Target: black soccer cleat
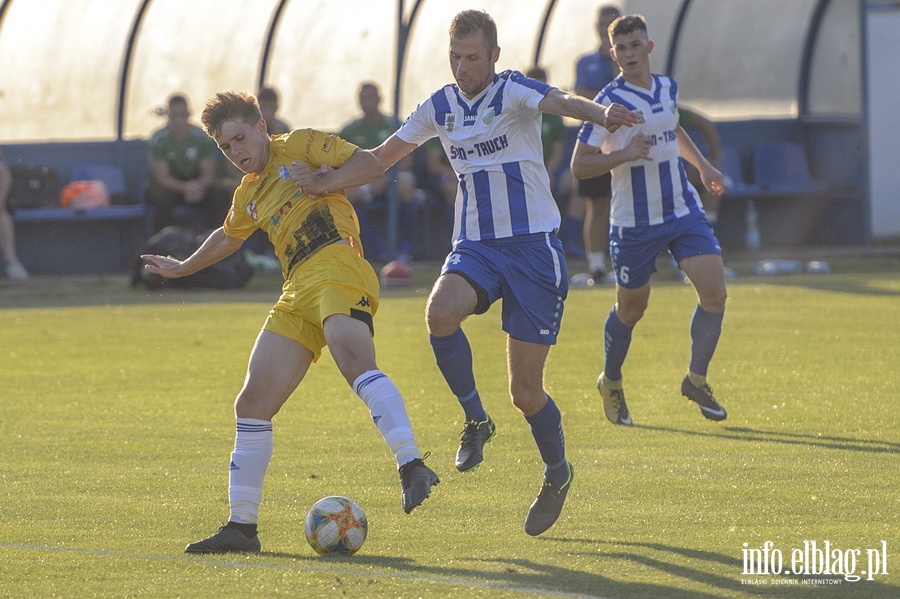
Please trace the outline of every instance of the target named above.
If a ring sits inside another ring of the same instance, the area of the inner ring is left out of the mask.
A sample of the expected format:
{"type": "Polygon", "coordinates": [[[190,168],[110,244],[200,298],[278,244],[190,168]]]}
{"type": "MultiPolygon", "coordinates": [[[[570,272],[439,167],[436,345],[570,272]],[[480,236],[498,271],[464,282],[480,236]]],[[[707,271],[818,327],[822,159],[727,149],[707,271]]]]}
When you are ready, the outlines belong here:
{"type": "Polygon", "coordinates": [[[249,537],[236,528],[226,524],[219,529],[219,531],[205,539],[187,545],[184,553],[199,554],[249,553],[258,553],[262,548],[257,534],[249,537]]]}
{"type": "Polygon", "coordinates": [[[458,471],[463,472],[473,469],[483,461],[483,449],[485,444],[495,436],[496,428],[490,417],[486,416],[485,421],[477,422],[473,420],[467,421],[461,434],[461,441],[456,456],[455,465],[458,471]]]}
{"type": "Polygon", "coordinates": [[[688,375],[682,381],[681,389],[682,395],[693,401],[698,405],[703,416],[710,420],[717,421],[721,421],[727,418],[726,410],[716,401],[711,388],[707,383],[696,387],[691,381],[688,375]]]}
{"type": "Polygon", "coordinates": [[[399,468],[402,488],[402,506],[405,513],[409,513],[423,502],[430,494],[432,486],[437,485],[440,481],[437,474],[424,464],[423,459],[427,458],[429,453],[421,458],[416,458],[405,464],[399,468]]]}
{"type": "Polygon", "coordinates": [[[545,480],[537,497],[530,507],[525,522],[525,532],[532,536],[540,535],[551,527],[557,521],[574,477],[574,469],[571,463],[567,463],[568,471],[568,477],[565,482],[557,486],[545,480]]]}

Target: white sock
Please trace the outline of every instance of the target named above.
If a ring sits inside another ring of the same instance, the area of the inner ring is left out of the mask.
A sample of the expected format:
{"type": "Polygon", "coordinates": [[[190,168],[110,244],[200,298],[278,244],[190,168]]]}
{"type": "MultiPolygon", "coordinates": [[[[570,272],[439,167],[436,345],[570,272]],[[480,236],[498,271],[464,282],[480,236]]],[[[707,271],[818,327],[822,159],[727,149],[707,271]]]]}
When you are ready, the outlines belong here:
{"type": "Polygon", "coordinates": [[[271,421],[248,418],[237,418],[234,450],[231,456],[229,483],[230,521],[254,525],[258,519],[259,505],[261,501],[264,476],[273,452],[273,430],[271,421]]]}
{"type": "Polygon", "coordinates": [[[589,267],[592,272],[599,270],[603,270],[605,272],[607,270],[606,265],[606,256],[604,252],[590,252],[588,255],[588,259],[589,267]]]}
{"type": "Polygon", "coordinates": [[[353,390],[364,402],[368,408],[375,424],[396,458],[398,467],[422,455],[417,448],[402,396],[394,384],[381,370],[371,370],[359,376],[353,383],[353,390]]]}

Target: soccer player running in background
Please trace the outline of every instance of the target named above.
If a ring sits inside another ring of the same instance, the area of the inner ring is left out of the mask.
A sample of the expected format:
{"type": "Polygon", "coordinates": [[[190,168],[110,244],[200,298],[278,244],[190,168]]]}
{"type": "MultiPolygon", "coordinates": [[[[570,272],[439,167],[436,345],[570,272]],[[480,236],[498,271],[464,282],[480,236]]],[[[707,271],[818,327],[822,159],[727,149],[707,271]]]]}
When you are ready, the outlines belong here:
{"type": "Polygon", "coordinates": [[[724,177],[701,153],[678,122],[677,85],[672,78],[650,72],[650,54],[654,47],[641,15],[628,15],[615,20],[609,27],[613,56],[622,73],[598,95],[597,102],[619,102],[644,116],[641,124],[611,132],[587,122],[582,127],[573,153],[572,170],[576,177],[590,177],[612,170],[612,189],[610,253],[617,282],[617,301],[606,319],[604,332],[605,364],[597,382],[607,419],[619,425],[633,425],[623,390],[622,367],[631,342],[633,329],[648,305],[656,256],[667,248],[694,287],[699,299],[690,324],[691,350],[689,369],[681,385],[682,394],[699,405],[702,415],[711,420],[725,420],[726,412],[714,397],[705,375],[719,339],[727,295],[720,246],[706,218],[696,190],[688,182],[681,156],[698,168],[705,189],[719,196],[725,191],[724,177]]]}
{"type": "Polygon", "coordinates": [[[367,406],[378,429],[395,456],[400,473],[402,507],[407,514],[424,501],[439,477],[423,464],[400,392],[375,362],[373,317],[379,305],[379,283],[373,268],[362,258],[358,224],[352,207],[342,190],[310,196],[294,182],[289,169],[304,165],[342,167],[332,175],[337,189],[349,188],[383,175],[381,161],[339,137],[306,128],[270,138],[255,98],[245,93],[220,93],[208,101],[201,118],[204,128],[227,158],[245,174],[223,226],[213,231],[199,249],[184,261],[157,255],[143,255],[146,270],[170,278],[188,275],[233,254],[258,227],[267,233],[281,262],[285,282],[282,293],[265,322],[250,355],[245,381],[235,401],[236,437],[230,465],[229,494],[231,514],[228,523],[210,537],[188,545],[186,553],[259,552],[257,521],[264,476],[273,452],[273,418],[327,345],[342,375],[367,406]]]}
{"type": "MultiPolygon", "coordinates": [[[[609,236],[609,221],[611,190],[611,178],[609,173],[603,173],[596,177],[578,180],[576,187],[578,196],[577,200],[583,204],[584,210],[583,233],[583,244],[588,261],[589,273],[575,275],[572,279],[573,283],[586,285],[603,283],[608,272],[607,259],[609,236]]],[[[600,44],[598,48],[592,52],[579,57],[576,63],[576,78],[573,91],[582,96],[594,100],[605,86],[617,76],[618,68],[610,55],[610,45],[607,31],[610,24],[621,15],[619,8],[612,4],[605,4],[598,7],[595,25],[600,44]]]]}
{"type": "Polygon", "coordinates": [[[551,345],[556,342],[568,286],[564,254],[556,233],[561,217],[552,195],[542,154],[541,113],[545,111],[612,127],[637,122],[638,116],[618,105],[606,107],[528,78],[516,71],[494,72],[500,53],[495,22],[486,12],[468,10],[455,15],[450,26],[449,62],[456,84],[445,85],[420,104],[399,130],[373,151],[386,169],[430,138],[438,137],[458,177],[453,247],[432,290],[426,307],[426,322],[437,364],[465,413],[465,423],[455,465],[459,471],[468,471],[482,463],[484,444],[495,435],[495,425],[483,407],[474,379],[472,351],[460,324],[468,315],[485,313],[496,300],[503,298],[502,328],[508,335],[509,388],[512,401],[528,422],[545,466],[543,485],[526,515],[525,532],[537,536],[555,524],[573,479],[573,468],[566,458],[560,412],[543,387],[544,364],[551,345]]]}

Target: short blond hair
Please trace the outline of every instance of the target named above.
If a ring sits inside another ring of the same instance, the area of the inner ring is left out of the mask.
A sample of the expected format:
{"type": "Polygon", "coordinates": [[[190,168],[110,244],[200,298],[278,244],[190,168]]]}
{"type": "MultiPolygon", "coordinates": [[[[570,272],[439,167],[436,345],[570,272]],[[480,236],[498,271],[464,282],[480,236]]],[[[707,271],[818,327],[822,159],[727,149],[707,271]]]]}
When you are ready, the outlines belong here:
{"type": "Polygon", "coordinates": [[[201,115],[201,122],[208,136],[214,137],[220,133],[223,124],[228,121],[239,121],[251,125],[257,123],[262,117],[257,100],[251,93],[233,92],[219,92],[212,98],[208,100],[201,115]]]}
{"type": "Polygon", "coordinates": [[[489,50],[492,50],[498,46],[496,24],[491,16],[487,12],[476,10],[465,10],[455,15],[452,20],[449,31],[451,37],[455,36],[461,38],[467,37],[476,33],[482,33],[489,50]]]}

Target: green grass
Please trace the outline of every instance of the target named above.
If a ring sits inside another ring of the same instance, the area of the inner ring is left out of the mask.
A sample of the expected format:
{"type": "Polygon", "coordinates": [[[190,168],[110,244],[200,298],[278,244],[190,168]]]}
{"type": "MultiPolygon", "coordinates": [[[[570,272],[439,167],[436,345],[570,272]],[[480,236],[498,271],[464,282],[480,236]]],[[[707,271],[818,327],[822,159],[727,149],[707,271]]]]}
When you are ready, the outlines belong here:
{"type": "MultiPolygon", "coordinates": [[[[900,349],[900,277],[890,273],[856,275],[849,269],[826,277],[741,278],[731,282],[724,333],[709,377],[730,418],[719,425],[708,423],[678,392],[689,350],[688,323],[694,302],[689,286],[662,280],[655,288],[647,315],[637,328],[625,371],[629,404],[637,426],[627,430],[604,421],[594,384],[602,359],[601,326],[614,297],[611,288],[571,291],[559,344],[552,350],[546,372],[547,388],[562,410],[568,453],[578,472],[561,521],[539,539],[523,533],[524,514],[538,489],[542,468],[527,426],[508,401],[504,336],[499,330],[499,308],[464,325],[474,348],[479,389],[499,429],[479,470],[462,475],[452,467],[462,415],[436,368],[423,326],[424,289],[386,291],[376,322],[379,364],[402,389],[419,443],[443,481],[413,515],[402,513],[394,463],[360,400],[349,390],[326,353],[275,420],[275,455],[268,472],[260,525],[264,553],[257,556],[190,557],[182,553],[185,544],[213,532],[227,517],[227,466],[233,440],[232,400],[242,382],[249,349],[279,288],[272,279],[258,278],[251,289],[238,292],[150,292],[127,289],[118,279],[0,289],[0,414],[3,424],[0,469],[0,597],[611,597],[900,597],[898,458],[900,454],[900,412],[896,407],[900,349]],[[865,549],[888,545],[888,575],[834,586],[774,585],[804,577],[744,575],[741,550],[772,541],[790,568],[790,552],[808,540],[863,551],[857,570],[865,569],[865,549]],[[343,559],[319,558],[305,543],[301,520],[314,501],[327,494],[348,495],[364,506],[370,522],[369,537],[359,555],[343,559]]],[[[423,267],[419,275],[426,283],[435,274],[423,267]]]]}

